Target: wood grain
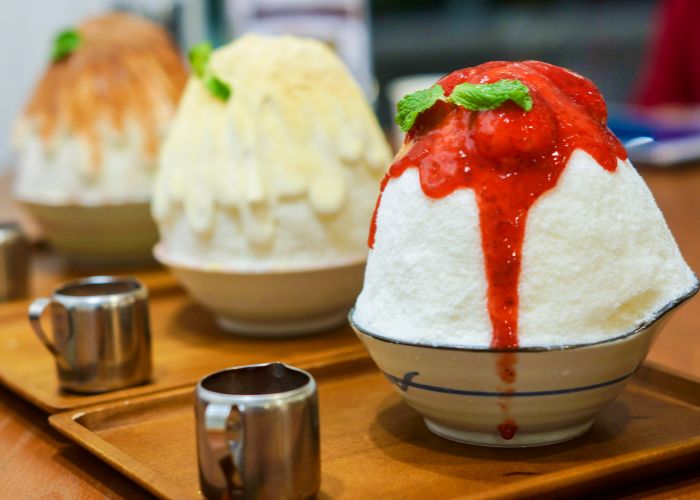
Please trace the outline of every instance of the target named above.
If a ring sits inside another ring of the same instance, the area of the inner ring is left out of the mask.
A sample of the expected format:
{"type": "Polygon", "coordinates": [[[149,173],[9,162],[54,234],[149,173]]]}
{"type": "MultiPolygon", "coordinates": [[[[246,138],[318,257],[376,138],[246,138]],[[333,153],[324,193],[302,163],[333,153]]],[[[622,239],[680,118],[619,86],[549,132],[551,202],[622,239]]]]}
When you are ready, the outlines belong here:
{"type": "MultiPolygon", "coordinates": [[[[473,498],[508,498],[550,495],[565,491],[569,494],[589,493],[633,479],[643,470],[647,478],[688,461],[700,459],[700,408],[659,394],[664,388],[653,383],[647,369],[644,387],[633,384],[597,420],[591,432],[571,442],[539,448],[519,449],[498,449],[467,446],[442,439],[429,432],[418,414],[407,406],[375,367],[365,361],[359,361],[354,365],[346,363],[344,371],[314,372],[319,389],[322,450],[322,498],[399,498],[410,492],[411,497],[426,498],[438,491],[441,498],[456,498],[468,492],[473,498]]],[[[192,388],[134,399],[128,403],[117,402],[53,416],[50,423],[154,493],[165,498],[197,498],[198,491],[192,388]]],[[[691,384],[682,396],[693,397],[700,391],[700,384],[691,384]]]]}
{"type": "MultiPolygon", "coordinates": [[[[149,289],[149,303],[153,344],[154,377],[152,383],[122,390],[96,395],[81,395],[62,392],[57,383],[53,358],[33,334],[26,317],[29,301],[16,301],[0,305],[0,382],[46,411],[51,412],[192,384],[207,373],[231,366],[272,361],[282,361],[305,368],[335,362],[346,357],[353,358],[367,356],[360,343],[347,324],[332,331],[304,337],[271,340],[250,338],[226,333],[219,328],[209,313],[190,299],[165,269],[148,267],[130,272],[144,281],[149,289]]],[[[35,256],[34,289],[37,294],[46,294],[60,282],[77,277],[78,271],[63,267],[60,260],[44,252],[40,252],[35,256]]],[[[96,271],[101,274],[111,271],[103,269],[96,271]]]]}
{"type": "Polygon", "coordinates": [[[4,389],[0,389],[0,462],[0,498],[68,498],[72,499],[105,498],[127,498],[135,500],[149,498],[150,494],[134,483],[125,479],[122,475],[69,441],[49,426],[45,413],[4,389]]]}
{"type": "MultiPolygon", "coordinates": [[[[85,451],[70,445],[47,425],[43,413],[0,387],[0,441],[3,445],[0,455],[0,493],[9,498],[39,497],[44,498],[92,498],[99,496],[122,498],[141,498],[149,496],[146,492],[119,474],[111,470],[85,451]],[[6,446],[11,450],[5,453],[6,446]]],[[[700,272],[700,167],[692,166],[683,169],[649,170],[641,171],[655,196],[679,245],[684,256],[693,269],[700,272]]],[[[682,375],[700,376],[700,297],[687,304],[674,315],[654,346],[649,359],[661,366],[674,368],[682,375]]],[[[700,468],[692,463],[680,464],[677,471],[652,479],[640,474],[633,484],[621,488],[610,486],[606,492],[596,495],[602,498],[638,498],[653,499],[700,498],[700,468]]],[[[62,276],[81,275],[66,268],[58,258],[52,257],[37,263],[38,272],[34,274],[34,295],[46,294],[62,276]]],[[[8,181],[0,181],[0,221],[16,219],[18,212],[9,199],[8,181]]],[[[154,270],[144,270],[137,273],[142,279],[154,270]]],[[[411,492],[407,490],[400,496],[411,497],[411,492]]],[[[357,474],[376,473],[362,469],[357,474]]],[[[438,490],[430,496],[440,496],[438,490]]]]}

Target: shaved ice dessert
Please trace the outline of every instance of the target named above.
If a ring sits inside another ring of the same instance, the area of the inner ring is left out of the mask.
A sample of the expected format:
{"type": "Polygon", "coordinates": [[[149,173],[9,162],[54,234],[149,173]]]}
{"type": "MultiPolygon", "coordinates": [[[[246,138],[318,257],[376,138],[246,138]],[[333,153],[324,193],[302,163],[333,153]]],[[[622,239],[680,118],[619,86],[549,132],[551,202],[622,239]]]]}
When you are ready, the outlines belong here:
{"type": "Polygon", "coordinates": [[[606,126],[606,104],[591,81],[562,68],[536,61],[492,63],[453,72],[421,95],[425,109],[415,115],[404,144],[385,177],[370,234],[370,251],[363,290],[358,299],[353,319],[364,329],[392,339],[429,344],[503,349],[584,344],[601,341],[628,333],[698,285],[696,277],[684,261],[648,188],[629,162],[624,148],[606,126]]]}

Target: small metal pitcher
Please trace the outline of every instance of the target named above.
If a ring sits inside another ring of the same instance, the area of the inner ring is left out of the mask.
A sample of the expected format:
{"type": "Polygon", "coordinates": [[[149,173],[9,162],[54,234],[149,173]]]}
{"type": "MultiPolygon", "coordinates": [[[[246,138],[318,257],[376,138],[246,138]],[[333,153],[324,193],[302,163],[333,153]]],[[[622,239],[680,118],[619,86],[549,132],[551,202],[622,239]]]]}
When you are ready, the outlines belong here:
{"type": "Polygon", "coordinates": [[[196,425],[201,493],[209,499],[237,498],[256,499],[294,499],[313,498],[320,486],[320,449],[318,403],[315,380],[308,372],[280,363],[272,363],[232,368],[214,373],[202,379],[196,387],[196,425]]]}
{"type": "Polygon", "coordinates": [[[29,306],[29,320],[36,334],[55,358],[60,385],[63,389],[83,393],[98,393],[114,390],[147,382],[151,376],[151,344],[148,309],[148,295],[145,287],[138,279],[103,276],[97,276],[70,282],[57,288],[50,298],[38,298],[29,306]],[[41,314],[50,306],[54,341],[49,340],[41,325],[41,314]]]}

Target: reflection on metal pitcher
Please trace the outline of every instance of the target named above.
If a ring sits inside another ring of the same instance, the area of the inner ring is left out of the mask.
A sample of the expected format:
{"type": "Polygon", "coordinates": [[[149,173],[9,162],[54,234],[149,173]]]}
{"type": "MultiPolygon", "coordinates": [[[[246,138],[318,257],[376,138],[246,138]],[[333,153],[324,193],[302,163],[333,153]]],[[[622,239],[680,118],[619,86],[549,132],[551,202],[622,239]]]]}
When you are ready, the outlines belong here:
{"type": "Polygon", "coordinates": [[[38,298],[29,307],[29,320],[38,337],[55,357],[60,385],[63,389],[84,393],[99,393],[147,382],[151,375],[151,347],[147,291],[144,285],[134,278],[99,276],[70,282],[56,289],[50,298],[38,298]],[[53,342],[42,328],[40,318],[47,306],[50,310],[53,327],[53,342]]]}
{"type": "Polygon", "coordinates": [[[210,498],[299,499],[314,497],[320,486],[320,446],[317,393],[314,378],[306,372],[280,363],[272,363],[233,368],[214,373],[201,380],[197,386],[196,419],[200,483],[203,496],[210,498]]]}

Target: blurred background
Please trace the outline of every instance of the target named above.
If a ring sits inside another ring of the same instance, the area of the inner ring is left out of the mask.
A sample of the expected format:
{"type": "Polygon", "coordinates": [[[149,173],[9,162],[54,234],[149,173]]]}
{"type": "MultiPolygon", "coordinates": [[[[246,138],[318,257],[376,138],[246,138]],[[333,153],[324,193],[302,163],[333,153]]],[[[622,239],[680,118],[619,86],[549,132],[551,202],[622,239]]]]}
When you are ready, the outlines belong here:
{"type": "Polygon", "coordinates": [[[135,11],[167,26],[183,50],[206,38],[218,45],[246,31],[271,32],[290,32],[324,39],[339,52],[375,105],[383,124],[391,124],[391,92],[402,94],[423,82],[400,79],[408,75],[423,74],[434,75],[496,59],[539,59],[570,68],[592,79],[611,103],[632,102],[640,92],[640,79],[646,69],[655,34],[659,30],[660,6],[654,0],[366,0],[55,0],[48,2],[42,0],[4,1],[0,25],[0,44],[6,72],[0,83],[0,170],[12,163],[11,133],[12,125],[46,64],[52,40],[58,30],[78,24],[87,16],[111,9],[135,11]]]}

